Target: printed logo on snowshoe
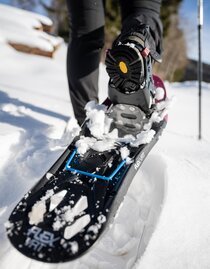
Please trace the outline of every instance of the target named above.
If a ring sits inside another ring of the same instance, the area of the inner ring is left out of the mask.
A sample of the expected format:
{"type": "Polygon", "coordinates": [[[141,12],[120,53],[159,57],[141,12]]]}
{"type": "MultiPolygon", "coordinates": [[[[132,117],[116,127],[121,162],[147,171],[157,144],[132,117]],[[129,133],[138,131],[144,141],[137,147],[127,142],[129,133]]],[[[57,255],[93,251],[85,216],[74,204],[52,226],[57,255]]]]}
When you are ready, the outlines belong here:
{"type": "Polygon", "coordinates": [[[145,157],[145,153],[143,152],[138,158],[134,164],[135,171],[136,170],[139,168],[145,157]]]}
{"type": "Polygon", "coordinates": [[[57,237],[55,238],[54,234],[47,231],[45,231],[38,227],[34,226],[32,228],[28,229],[27,236],[27,238],[25,242],[25,246],[38,252],[42,250],[43,248],[48,247],[54,248],[54,242],[60,239],[60,237],[57,237]]]}

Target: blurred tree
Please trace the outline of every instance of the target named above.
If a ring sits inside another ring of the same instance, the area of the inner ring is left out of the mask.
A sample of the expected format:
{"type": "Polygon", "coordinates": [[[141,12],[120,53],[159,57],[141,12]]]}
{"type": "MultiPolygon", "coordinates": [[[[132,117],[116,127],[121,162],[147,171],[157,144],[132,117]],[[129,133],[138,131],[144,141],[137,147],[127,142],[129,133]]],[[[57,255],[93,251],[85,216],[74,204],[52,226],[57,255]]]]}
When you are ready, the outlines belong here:
{"type": "MultiPolygon", "coordinates": [[[[121,22],[120,13],[119,0],[106,0],[106,9],[105,13],[106,17],[106,24],[107,32],[111,37],[115,38],[119,33],[121,25],[120,20],[121,22]]],[[[161,18],[163,25],[164,32],[164,36],[168,35],[168,30],[171,23],[171,15],[176,14],[178,13],[180,2],[181,4],[182,0],[162,0],[161,14],[161,18]]]]}
{"type": "MultiPolygon", "coordinates": [[[[179,28],[179,17],[178,13],[180,4],[183,0],[162,0],[161,16],[164,32],[164,42],[163,64],[159,65],[155,65],[155,72],[161,75],[161,77],[170,81],[175,80],[182,77],[182,73],[184,73],[187,60],[184,36],[182,32],[179,28]]],[[[10,0],[18,5],[25,9],[32,10],[38,5],[42,7],[49,16],[54,22],[53,33],[62,36],[67,42],[69,33],[69,25],[66,4],[66,0],[10,0]]],[[[110,47],[113,41],[120,32],[121,24],[120,9],[119,0],[106,0],[105,15],[106,28],[105,29],[106,36],[105,45],[102,55],[102,60],[104,60],[106,48],[110,47]]]]}
{"type": "Polygon", "coordinates": [[[162,64],[158,64],[154,66],[154,72],[161,76],[164,79],[170,81],[177,81],[181,80],[184,75],[187,63],[186,43],[183,32],[179,26],[179,7],[182,1],[183,0],[162,0],[161,17],[162,22],[164,31],[163,32],[164,39],[163,40],[163,60],[162,64]]]}
{"type": "Polygon", "coordinates": [[[161,17],[161,18],[163,25],[164,33],[163,31],[164,37],[168,34],[168,30],[171,24],[171,16],[174,14],[178,14],[179,8],[179,6],[182,1],[183,0],[162,0],[161,17]]]}
{"type": "Polygon", "coordinates": [[[35,7],[39,4],[39,0],[11,0],[10,3],[11,1],[11,5],[27,10],[32,11],[34,11],[35,7]]]}
{"type": "Polygon", "coordinates": [[[69,27],[67,10],[66,5],[66,0],[39,0],[39,1],[42,6],[46,11],[51,19],[52,19],[54,23],[53,30],[52,30],[54,34],[61,36],[66,40],[68,39],[69,33],[69,27]]]}
{"type": "Polygon", "coordinates": [[[105,13],[106,32],[106,34],[110,36],[111,38],[115,38],[119,33],[120,32],[121,24],[120,10],[119,1],[115,0],[106,0],[105,13]]]}

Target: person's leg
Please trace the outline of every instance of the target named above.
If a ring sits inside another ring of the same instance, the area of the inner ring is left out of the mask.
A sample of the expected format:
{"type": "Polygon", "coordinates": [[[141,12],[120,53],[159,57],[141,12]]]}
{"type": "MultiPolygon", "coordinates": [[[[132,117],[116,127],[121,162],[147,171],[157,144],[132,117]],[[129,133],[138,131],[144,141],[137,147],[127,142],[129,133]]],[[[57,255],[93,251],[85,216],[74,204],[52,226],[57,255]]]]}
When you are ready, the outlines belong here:
{"type": "Polygon", "coordinates": [[[80,125],[85,118],[84,107],[89,100],[98,100],[98,71],[100,59],[100,53],[104,43],[104,6],[102,0],[67,0],[70,22],[70,38],[67,57],[67,72],[70,95],[76,119],[77,119],[80,125]]]}
{"type": "Polygon", "coordinates": [[[150,28],[150,32],[155,42],[157,52],[161,55],[162,49],[162,24],[160,18],[160,16],[161,0],[120,0],[121,9],[122,17],[122,32],[126,32],[128,29],[128,31],[133,27],[134,27],[139,23],[148,25],[150,28]]]}
{"type": "Polygon", "coordinates": [[[162,25],[160,19],[160,12],[161,0],[120,0],[122,17],[122,26],[121,33],[114,42],[112,48],[107,53],[105,62],[107,67],[107,71],[110,77],[109,84],[109,97],[112,102],[118,104],[125,104],[138,106],[149,118],[155,108],[155,90],[152,72],[152,65],[154,61],[161,62],[161,57],[162,25]]]}

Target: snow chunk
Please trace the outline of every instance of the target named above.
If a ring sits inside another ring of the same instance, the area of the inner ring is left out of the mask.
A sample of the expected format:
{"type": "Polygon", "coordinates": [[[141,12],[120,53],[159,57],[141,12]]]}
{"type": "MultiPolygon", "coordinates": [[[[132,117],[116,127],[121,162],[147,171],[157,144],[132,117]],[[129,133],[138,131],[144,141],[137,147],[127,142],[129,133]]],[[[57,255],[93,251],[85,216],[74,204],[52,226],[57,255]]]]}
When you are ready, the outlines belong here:
{"type": "Polygon", "coordinates": [[[8,229],[12,229],[14,227],[14,223],[12,223],[9,221],[8,221],[4,223],[4,227],[8,229]]]}
{"type": "Polygon", "coordinates": [[[105,113],[107,109],[105,105],[97,105],[95,101],[91,101],[87,103],[85,107],[87,119],[89,120],[87,124],[88,127],[92,135],[97,138],[102,138],[104,134],[108,133],[111,122],[111,119],[107,118],[105,113]]]}
{"type": "Polygon", "coordinates": [[[77,219],[75,223],[74,223],[70,226],[66,227],[64,233],[64,238],[68,240],[75,236],[78,233],[88,225],[90,221],[90,215],[87,214],[81,217],[82,218],[77,219]]]}
{"type": "Polygon", "coordinates": [[[153,138],[154,137],[156,132],[154,130],[150,130],[148,131],[142,131],[141,133],[137,134],[137,136],[136,140],[130,143],[131,146],[133,147],[137,147],[143,144],[145,144],[150,143],[153,138]]]}
{"type": "Polygon", "coordinates": [[[73,254],[76,254],[78,252],[79,248],[79,246],[77,242],[75,241],[71,242],[70,241],[71,246],[71,250],[73,254]]]}
{"type": "Polygon", "coordinates": [[[155,99],[158,101],[160,101],[164,99],[165,95],[165,90],[161,87],[157,87],[155,93],[155,99]]]}
{"type": "Polygon", "coordinates": [[[74,220],[76,216],[78,216],[83,213],[83,212],[88,206],[88,201],[86,196],[81,196],[81,197],[75,205],[74,207],[69,206],[65,206],[59,211],[54,223],[53,224],[53,229],[56,231],[63,227],[67,222],[72,223],[74,220]],[[63,212],[62,213],[62,214],[59,213],[63,212]]]}
{"type": "Polygon", "coordinates": [[[90,239],[95,240],[98,234],[101,227],[101,224],[96,223],[96,224],[90,226],[87,231],[86,239],[88,240],[90,239]]]}
{"type": "Polygon", "coordinates": [[[41,222],[43,221],[44,215],[46,212],[46,206],[45,201],[49,198],[54,194],[54,191],[52,190],[48,190],[44,196],[38,201],[33,205],[31,212],[28,213],[29,221],[29,222],[32,226],[33,224],[36,225],[41,222]]]}
{"type": "Polygon", "coordinates": [[[37,202],[32,208],[32,210],[28,215],[29,219],[29,223],[32,225],[36,225],[41,222],[43,221],[44,215],[46,212],[46,206],[44,202],[42,201],[37,202]]]}
{"type": "Polygon", "coordinates": [[[171,107],[174,102],[174,97],[169,98],[171,99],[167,98],[165,98],[167,99],[156,104],[157,110],[159,111],[164,110],[168,111],[171,107]]]}
{"type": "Polygon", "coordinates": [[[92,147],[97,140],[93,137],[87,137],[81,136],[81,138],[76,142],[77,152],[82,155],[85,154],[86,151],[92,147]]]}
{"type": "Polygon", "coordinates": [[[81,196],[81,197],[74,207],[73,208],[69,208],[69,210],[68,210],[64,213],[63,218],[66,222],[70,222],[74,220],[74,218],[84,211],[88,206],[88,204],[87,197],[85,196],[81,196]]]}
{"type": "Polygon", "coordinates": [[[78,135],[79,135],[80,131],[81,131],[81,127],[79,125],[77,121],[74,117],[71,117],[68,121],[65,129],[65,133],[71,133],[71,136],[74,137],[78,135]]]}
{"type": "Polygon", "coordinates": [[[122,160],[126,160],[126,164],[128,164],[132,163],[132,159],[129,157],[130,153],[130,151],[126,146],[121,148],[120,147],[120,152],[122,160]]]}
{"type": "Polygon", "coordinates": [[[125,159],[129,156],[130,152],[127,147],[122,147],[121,149],[120,147],[121,158],[124,160],[125,159]]]}
{"type": "Polygon", "coordinates": [[[49,180],[53,175],[53,174],[48,172],[46,175],[46,178],[49,180]]]}
{"type": "Polygon", "coordinates": [[[102,151],[110,150],[115,148],[115,140],[107,139],[103,140],[97,141],[90,147],[93,149],[99,152],[104,152],[102,151]]]}
{"type": "Polygon", "coordinates": [[[81,128],[78,124],[77,120],[73,117],[70,117],[66,124],[64,131],[61,138],[57,139],[52,141],[52,150],[62,149],[67,147],[73,140],[76,136],[78,136],[81,130],[81,128]]]}
{"type": "Polygon", "coordinates": [[[106,222],[106,216],[102,214],[100,215],[99,215],[97,219],[100,225],[101,224],[102,224],[106,222]]]}
{"type": "Polygon", "coordinates": [[[67,192],[67,190],[62,190],[64,191],[61,191],[52,196],[51,198],[49,211],[52,211],[53,210],[58,206],[65,196],[67,192]]]}
{"type": "Polygon", "coordinates": [[[153,112],[150,118],[148,123],[144,125],[144,130],[147,131],[151,129],[153,123],[157,123],[161,122],[168,113],[168,111],[170,108],[173,102],[173,98],[165,98],[167,99],[156,104],[156,111],[153,112]]]}
{"type": "Polygon", "coordinates": [[[41,200],[44,201],[45,201],[49,198],[54,194],[54,190],[52,188],[51,190],[47,190],[46,194],[44,194],[46,195],[42,197],[41,200]]]}
{"type": "Polygon", "coordinates": [[[118,135],[118,131],[116,128],[111,131],[112,132],[107,133],[106,137],[112,139],[118,139],[119,138],[118,135]]]}
{"type": "Polygon", "coordinates": [[[56,231],[60,230],[65,224],[65,222],[63,222],[59,219],[58,219],[54,221],[53,225],[53,229],[56,231]]]}

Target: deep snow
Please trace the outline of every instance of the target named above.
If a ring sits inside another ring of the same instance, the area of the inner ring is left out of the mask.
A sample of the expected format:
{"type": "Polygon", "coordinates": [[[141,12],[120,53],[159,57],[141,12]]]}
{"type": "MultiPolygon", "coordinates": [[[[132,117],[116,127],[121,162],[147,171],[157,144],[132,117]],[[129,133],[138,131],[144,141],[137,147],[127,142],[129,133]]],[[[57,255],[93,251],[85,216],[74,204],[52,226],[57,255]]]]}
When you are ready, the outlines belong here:
{"type": "MultiPolygon", "coordinates": [[[[210,132],[209,118],[210,84],[203,84],[203,141],[197,141],[198,110],[197,87],[197,82],[191,82],[172,84],[166,83],[169,94],[174,95],[176,100],[170,111],[168,126],[160,140],[148,157],[132,183],[113,225],[109,231],[95,249],[75,262],[61,265],[50,265],[30,260],[13,249],[6,237],[4,224],[14,206],[22,196],[46,171],[61,153],[71,138],[69,130],[74,126],[72,109],[69,98],[65,67],[66,48],[65,44],[58,51],[54,59],[48,59],[43,57],[23,54],[12,49],[1,39],[0,44],[1,63],[0,68],[0,207],[0,268],[7,269],[15,269],[20,267],[24,269],[55,268],[104,269],[108,268],[123,269],[129,268],[142,269],[205,269],[210,268],[210,231],[209,227],[210,213],[210,132]],[[140,239],[140,254],[144,247],[143,241],[150,237],[153,225],[160,212],[159,203],[163,204],[162,209],[156,228],[142,257],[131,267],[136,257],[140,239]],[[149,225],[144,227],[144,221],[149,214],[149,225]],[[141,237],[143,229],[146,229],[143,240],[141,237]],[[149,209],[152,204],[153,210],[150,215],[149,209]]],[[[107,93],[107,77],[104,66],[100,65],[100,100],[103,101],[107,93]]]]}

